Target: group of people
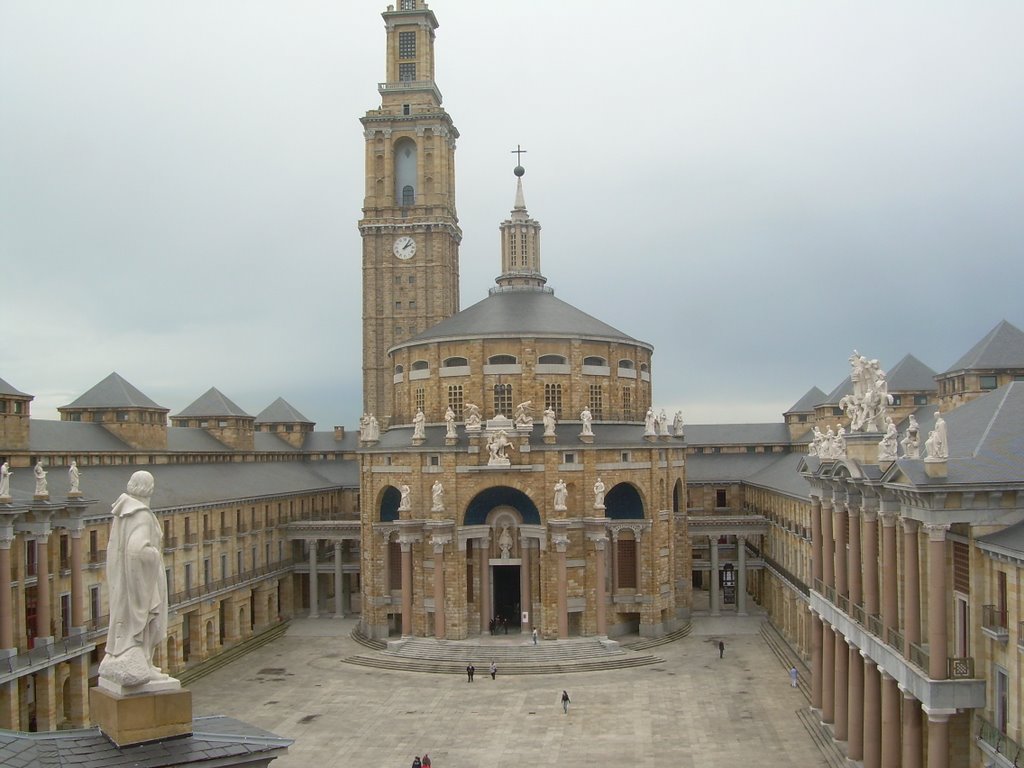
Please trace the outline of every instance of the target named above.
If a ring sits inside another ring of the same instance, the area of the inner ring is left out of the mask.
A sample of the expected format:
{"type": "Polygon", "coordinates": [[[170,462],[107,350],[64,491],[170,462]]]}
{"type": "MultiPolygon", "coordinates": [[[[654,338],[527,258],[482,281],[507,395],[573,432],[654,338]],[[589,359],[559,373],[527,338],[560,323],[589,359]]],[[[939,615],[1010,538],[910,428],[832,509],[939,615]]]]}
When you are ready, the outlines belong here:
{"type": "MultiPolygon", "coordinates": [[[[466,666],[467,682],[470,683],[474,681],[475,673],[475,667],[471,662],[466,666]]],[[[492,680],[496,680],[497,668],[496,662],[492,661],[489,668],[489,672],[492,680]]]]}
{"type": "Polygon", "coordinates": [[[415,756],[412,764],[412,768],[430,768],[432,764],[429,755],[425,753],[421,760],[420,756],[415,756]]]}

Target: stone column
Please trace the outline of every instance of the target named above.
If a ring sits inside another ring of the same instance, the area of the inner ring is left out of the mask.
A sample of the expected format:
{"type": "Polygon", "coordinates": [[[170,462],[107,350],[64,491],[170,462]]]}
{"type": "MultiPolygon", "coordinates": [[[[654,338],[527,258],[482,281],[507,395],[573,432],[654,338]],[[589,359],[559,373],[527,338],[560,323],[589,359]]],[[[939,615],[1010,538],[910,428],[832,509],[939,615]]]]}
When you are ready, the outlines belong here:
{"type": "Polygon", "coordinates": [[[881,759],[881,722],[880,707],[881,703],[880,680],[880,674],[877,666],[863,650],[860,654],[864,660],[864,717],[863,764],[864,768],[879,768],[881,759]]]}
{"type": "Polygon", "coordinates": [[[444,566],[444,546],[451,538],[434,535],[432,539],[434,558],[434,633],[436,639],[445,639],[445,589],[444,566]]]}
{"type": "Polygon", "coordinates": [[[523,634],[530,634],[535,623],[533,614],[532,595],[530,539],[523,534],[520,545],[521,556],[520,579],[520,610],[527,613],[529,619],[520,626],[523,634]]]}
{"type": "Polygon", "coordinates": [[[84,632],[85,621],[83,575],[84,568],[82,546],[82,529],[73,529],[69,531],[71,548],[71,618],[70,625],[84,632]]]}
{"type": "Polygon", "coordinates": [[[0,683],[0,728],[7,730],[20,730],[20,712],[18,690],[19,680],[15,679],[4,683],[0,683]]]}
{"type": "Polygon", "coordinates": [[[949,768],[949,748],[948,737],[949,725],[948,721],[951,713],[944,711],[928,712],[928,756],[927,768],[949,768]]]}
{"type": "Polygon", "coordinates": [[[746,606],[746,580],[747,574],[745,548],[745,536],[737,536],[738,564],[737,605],[737,615],[742,616],[747,615],[746,606]]]}
{"type": "Polygon", "coordinates": [[[38,672],[33,675],[36,709],[36,731],[41,732],[47,732],[56,731],[58,727],[58,711],[56,699],[56,667],[52,666],[38,672]]]}
{"type": "Polygon", "coordinates": [[[595,552],[595,572],[596,632],[599,637],[607,637],[606,620],[605,563],[605,555],[607,539],[603,536],[594,540],[595,552]]]}
{"type": "Polygon", "coordinates": [[[846,741],[848,737],[848,712],[849,696],[848,683],[849,667],[848,663],[849,651],[845,637],[840,631],[835,631],[834,661],[835,665],[834,716],[834,738],[838,741],[846,741]]]}
{"type": "MultiPolygon", "coordinates": [[[[928,536],[928,617],[929,677],[935,680],[947,679],[947,659],[948,655],[947,632],[946,561],[946,532],[950,526],[941,524],[930,524],[924,526],[928,536]]],[[[941,721],[944,732],[948,730],[948,716],[941,721]]],[[[931,729],[931,715],[929,715],[929,732],[931,729]]],[[[931,768],[931,757],[929,757],[929,768],[931,768]]],[[[931,734],[928,742],[932,743],[931,734]]]]}
{"type": "Polygon", "coordinates": [[[881,676],[881,768],[899,768],[901,755],[901,726],[900,719],[901,697],[898,688],[897,680],[882,671],[881,676]]]}
{"type": "MultiPolygon", "coordinates": [[[[48,534],[41,534],[35,537],[37,566],[37,593],[36,642],[48,642],[52,641],[51,628],[51,611],[48,548],[48,534]]],[[[53,685],[52,678],[49,685],[53,685]]],[[[38,730],[44,730],[41,726],[38,730]]]]}
{"type": "Polygon", "coordinates": [[[865,612],[869,615],[879,615],[878,552],[877,511],[865,508],[862,515],[864,524],[863,549],[863,584],[865,612]]]}
{"type": "Polygon", "coordinates": [[[612,560],[611,564],[612,572],[612,592],[614,596],[619,590],[618,557],[618,543],[619,529],[612,529],[612,560]]]}
{"type": "Polygon", "coordinates": [[[903,521],[904,541],[904,630],[905,645],[903,651],[905,658],[910,659],[911,645],[920,645],[921,639],[919,558],[918,543],[918,522],[904,517],[903,521]]]}
{"type": "Polygon", "coordinates": [[[822,692],[823,660],[822,656],[823,640],[823,625],[820,616],[812,612],[810,617],[811,623],[811,708],[822,710],[822,692]]]}
{"type": "Polygon", "coordinates": [[[821,580],[823,576],[823,553],[821,519],[822,505],[819,497],[812,496],[810,517],[811,521],[811,542],[812,546],[811,557],[811,570],[812,580],[821,580]]]}
{"type": "Polygon", "coordinates": [[[642,531],[638,528],[634,530],[635,548],[635,568],[636,572],[635,576],[636,588],[636,593],[638,596],[644,594],[643,583],[643,563],[644,559],[641,554],[642,540],[642,531]]]}
{"type": "Polygon", "coordinates": [[[863,601],[861,550],[860,507],[855,503],[848,506],[849,539],[849,555],[847,559],[847,572],[849,595],[851,605],[860,605],[863,601]]]}
{"type": "Polygon", "coordinates": [[[849,689],[848,722],[848,746],[847,755],[850,760],[859,761],[863,760],[864,718],[864,661],[858,648],[848,640],[848,681],[849,689]]]}
{"type": "Polygon", "coordinates": [[[896,513],[891,511],[884,511],[879,514],[882,518],[882,603],[883,642],[887,642],[887,633],[890,628],[899,629],[898,601],[897,562],[896,528],[897,518],[896,513]]]}
{"type": "MultiPolygon", "coordinates": [[[[351,614],[352,610],[351,601],[351,575],[342,573],[342,614],[345,615],[351,614]]],[[[344,556],[347,549],[351,555],[351,548],[345,546],[346,541],[342,540],[342,563],[344,566],[345,558],[344,556]]]]}
{"type": "Polygon", "coordinates": [[[835,540],[834,565],[835,569],[835,583],[837,595],[848,596],[848,588],[847,573],[848,575],[846,523],[848,519],[848,515],[845,503],[834,503],[833,516],[833,528],[835,540]]]}
{"type": "Polygon", "coordinates": [[[919,703],[913,694],[901,687],[903,698],[902,718],[903,722],[902,755],[902,768],[921,768],[922,746],[922,711],[919,703]]]}
{"type": "Polygon", "coordinates": [[[835,545],[833,534],[832,500],[823,498],[821,503],[822,509],[821,517],[822,537],[822,581],[826,587],[835,587],[835,545]]]}
{"type": "Polygon", "coordinates": [[[719,581],[719,556],[717,539],[713,537],[709,537],[711,563],[710,584],[710,597],[709,612],[711,616],[720,616],[719,581]]]}
{"type": "Polygon", "coordinates": [[[492,617],[491,600],[489,554],[489,538],[478,538],[478,557],[480,577],[481,635],[490,635],[490,621],[492,617]]]}
{"type": "Polygon", "coordinates": [[[344,617],[343,594],[343,575],[342,542],[337,540],[334,544],[334,616],[339,619],[344,617]]]}
{"type": "Polygon", "coordinates": [[[402,610],[402,637],[408,637],[412,636],[413,588],[412,557],[412,539],[405,537],[400,537],[399,541],[401,549],[402,610]]]}
{"type": "Polygon", "coordinates": [[[69,703],[70,715],[69,724],[77,729],[90,726],[90,715],[88,698],[89,682],[89,664],[90,660],[88,655],[81,655],[71,660],[69,664],[69,703]]]}
{"type": "MultiPolygon", "coordinates": [[[[0,535],[0,651],[15,649],[13,633],[13,611],[11,597],[11,570],[10,547],[14,539],[12,534],[0,535]]],[[[0,727],[11,729],[1,721],[0,727]]],[[[18,685],[16,680],[13,685],[18,685]]]]}
{"type": "MultiPolygon", "coordinates": [[[[317,548],[317,540],[308,540],[309,586],[309,618],[317,618],[319,614],[318,595],[317,548]]],[[[241,627],[239,631],[241,636],[241,627]]]]}
{"type": "Polygon", "coordinates": [[[834,659],[835,651],[835,634],[829,622],[823,622],[822,669],[822,697],[821,718],[823,723],[834,723],[834,711],[835,663],[834,659]]]}
{"type": "Polygon", "coordinates": [[[557,563],[557,602],[558,624],[558,639],[564,639],[568,638],[567,590],[566,551],[569,543],[566,535],[556,535],[552,538],[556,549],[557,563]]]}

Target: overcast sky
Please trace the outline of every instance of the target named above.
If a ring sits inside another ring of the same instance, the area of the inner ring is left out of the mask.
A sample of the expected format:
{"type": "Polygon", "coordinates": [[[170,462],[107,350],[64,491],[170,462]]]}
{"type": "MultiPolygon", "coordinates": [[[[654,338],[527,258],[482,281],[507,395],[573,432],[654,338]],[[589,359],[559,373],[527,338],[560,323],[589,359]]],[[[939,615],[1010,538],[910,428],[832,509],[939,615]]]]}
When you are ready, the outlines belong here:
{"type": "MultiPolygon", "coordinates": [[[[500,268],[498,226],[514,203],[514,146],[524,146],[526,203],[543,228],[542,268],[559,297],[654,347],[655,406],[683,410],[688,422],[775,421],[814,384],[828,392],[844,378],[853,347],[891,367],[908,351],[941,372],[1003,318],[1024,329],[1024,151],[1024,2],[875,2],[519,0],[501,3],[437,0],[437,85],[461,135],[456,154],[463,308],[483,298],[500,268]]],[[[376,85],[385,75],[383,3],[372,0],[194,0],[189,2],[0,0],[0,378],[35,397],[32,415],[47,419],[114,370],[175,414],[214,385],[253,416],[281,395],[322,428],[355,424],[361,407],[360,242],[364,144],[359,116],[380,105],[376,85]]]]}

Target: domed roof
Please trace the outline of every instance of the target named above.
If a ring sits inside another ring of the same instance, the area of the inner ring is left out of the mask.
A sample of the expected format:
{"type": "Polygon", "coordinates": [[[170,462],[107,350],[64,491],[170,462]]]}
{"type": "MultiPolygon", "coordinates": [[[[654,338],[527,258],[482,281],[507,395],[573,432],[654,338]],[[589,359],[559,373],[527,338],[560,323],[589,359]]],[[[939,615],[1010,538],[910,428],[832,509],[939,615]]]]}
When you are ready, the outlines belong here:
{"type": "Polygon", "coordinates": [[[517,289],[493,289],[488,297],[417,335],[393,347],[391,351],[430,342],[483,338],[516,338],[520,337],[571,338],[625,342],[652,350],[653,346],[632,337],[555,297],[550,289],[527,288],[517,289]]]}

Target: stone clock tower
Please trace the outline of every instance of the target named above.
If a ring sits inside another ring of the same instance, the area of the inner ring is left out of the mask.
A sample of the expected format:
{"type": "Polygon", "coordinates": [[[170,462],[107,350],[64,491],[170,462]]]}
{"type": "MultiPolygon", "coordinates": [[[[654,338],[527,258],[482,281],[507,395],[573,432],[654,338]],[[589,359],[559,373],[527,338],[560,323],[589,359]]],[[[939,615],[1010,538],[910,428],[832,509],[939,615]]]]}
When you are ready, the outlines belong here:
{"type": "Polygon", "coordinates": [[[363,243],[363,411],[374,414],[385,425],[391,421],[393,381],[397,375],[387,355],[388,349],[459,311],[459,244],[462,239],[455,208],[454,149],[458,132],[442,105],[442,96],[435,82],[434,51],[436,17],[423,0],[401,0],[382,14],[386,29],[386,81],[378,85],[382,105],[361,118],[366,143],[364,207],[359,227],[363,243]]]}

